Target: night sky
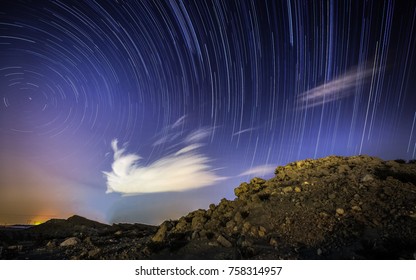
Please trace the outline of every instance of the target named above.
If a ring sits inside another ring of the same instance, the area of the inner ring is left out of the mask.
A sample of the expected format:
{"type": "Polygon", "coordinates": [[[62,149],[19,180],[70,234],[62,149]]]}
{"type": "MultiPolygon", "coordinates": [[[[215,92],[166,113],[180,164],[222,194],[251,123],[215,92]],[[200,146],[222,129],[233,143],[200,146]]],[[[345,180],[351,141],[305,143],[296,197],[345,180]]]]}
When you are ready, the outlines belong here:
{"type": "Polygon", "coordinates": [[[211,1],[1,1],[0,11],[0,224],[41,222],[53,218],[66,218],[74,214],[109,223],[118,222],[157,223],[218,202],[223,197],[234,199],[233,188],[255,176],[271,178],[276,166],[302,159],[339,155],[367,154],[385,159],[416,159],[416,1],[273,1],[223,0],[211,1]]]}

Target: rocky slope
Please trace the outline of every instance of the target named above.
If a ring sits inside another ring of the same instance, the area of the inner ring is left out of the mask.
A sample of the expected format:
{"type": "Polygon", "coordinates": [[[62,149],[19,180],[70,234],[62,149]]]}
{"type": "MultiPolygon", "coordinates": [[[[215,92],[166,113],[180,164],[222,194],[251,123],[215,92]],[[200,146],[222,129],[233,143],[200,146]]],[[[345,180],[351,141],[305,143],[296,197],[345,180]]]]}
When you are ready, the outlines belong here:
{"type": "Polygon", "coordinates": [[[60,221],[65,231],[55,225],[51,227],[48,223],[19,233],[27,236],[12,237],[3,242],[2,258],[103,259],[416,259],[416,164],[399,161],[383,161],[377,158],[365,156],[342,157],[330,156],[322,159],[298,161],[276,169],[274,178],[267,180],[255,177],[248,183],[243,183],[235,189],[236,198],[232,201],[224,199],[217,205],[211,204],[207,210],[199,209],[177,220],[164,222],[158,227],[139,225],[104,225],[78,217],[60,221]],[[33,243],[23,246],[28,239],[33,243]]]}

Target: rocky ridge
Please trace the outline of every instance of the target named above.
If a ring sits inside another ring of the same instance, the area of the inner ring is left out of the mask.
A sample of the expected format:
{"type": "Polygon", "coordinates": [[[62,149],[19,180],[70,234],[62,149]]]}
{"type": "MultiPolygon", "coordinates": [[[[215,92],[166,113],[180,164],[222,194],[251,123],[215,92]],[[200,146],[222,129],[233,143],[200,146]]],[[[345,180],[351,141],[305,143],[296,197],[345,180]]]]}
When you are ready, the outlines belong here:
{"type": "MultiPolygon", "coordinates": [[[[108,225],[85,223],[78,227],[76,233],[43,237],[32,249],[14,255],[9,253],[6,258],[144,259],[412,259],[416,258],[416,164],[402,161],[384,161],[378,158],[366,156],[340,157],[331,156],[322,159],[297,161],[277,168],[273,178],[266,180],[256,177],[236,188],[234,201],[223,199],[217,205],[211,204],[208,209],[200,209],[178,219],[163,222],[159,227],[140,225],[108,225]]],[[[27,231],[46,232],[35,227],[27,231]]]]}

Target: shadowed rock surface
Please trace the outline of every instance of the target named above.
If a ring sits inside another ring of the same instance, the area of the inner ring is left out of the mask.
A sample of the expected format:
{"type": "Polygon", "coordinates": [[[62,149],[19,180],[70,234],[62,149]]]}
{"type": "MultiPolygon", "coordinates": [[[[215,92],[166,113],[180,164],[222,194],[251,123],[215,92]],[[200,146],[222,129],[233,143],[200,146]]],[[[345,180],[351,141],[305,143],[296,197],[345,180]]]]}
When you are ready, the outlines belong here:
{"type": "Polygon", "coordinates": [[[243,183],[235,189],[236,198],[232,201],[223,198],[219,204],[211,204],[208,209],[200,209],[176,220],[165,221],[159,227],[137,224],[125,224],[105,225],[77,216],[64,220],[51,220],[42,225],[19,231],[0,230],[1,258],[6,259],[414,259],[416,254],[416,164],[399,161],[387,161],[367,156],[344,157],[330,156],[322,159],[298,161],[276,169],[274,178],[267,180],[255,177],[247,183],[243,183]]]}

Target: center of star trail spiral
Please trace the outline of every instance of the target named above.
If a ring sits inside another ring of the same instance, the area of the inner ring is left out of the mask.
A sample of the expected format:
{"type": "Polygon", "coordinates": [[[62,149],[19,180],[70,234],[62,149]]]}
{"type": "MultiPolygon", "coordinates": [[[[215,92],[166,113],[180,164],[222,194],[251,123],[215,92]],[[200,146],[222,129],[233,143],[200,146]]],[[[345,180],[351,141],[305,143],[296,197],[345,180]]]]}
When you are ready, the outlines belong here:
{"type": "Polygon", "coordinates": [[[233,187],[252,176],[272,176],[274,167],[297,159],[324,157],[331,154],[344,155],[369,154],[387,159],[394,158],[412,159],[416,157],[415,113],[416,109],[416,55],[416,4],[411,1],[315,1],[306,3],[299,0],[277,1],[179,1],[47,1],[4,1],[0,14],[0,146],[2,157],[0,175],[0,220],[10,220],[10,212],[25,215],[65,216],[70,213],[85,214],[101,220],[155,221],[197,207],[201,208],[223,197],[231,198],[233,187]],[[159,215],[144,215],[151,202],[163,200],[159,215]],[[127,198],[119,195],[144,192],[148,194],[127,198]],[[178,171],[174,164],[188,167],[178,171]],[[161,190],[181,193],[166,195],[161,190]],[[117,149],[110,147],[117,138],[117,149]],[[104,194],[113,187],[116,193],[104,194]],[[179,185],[168,185],[170,179],[179,185]]]}

